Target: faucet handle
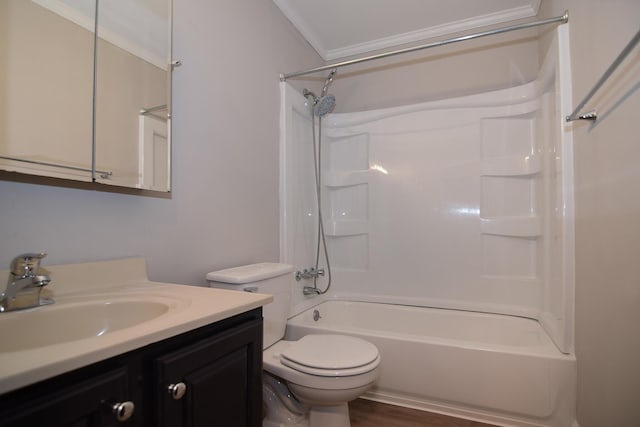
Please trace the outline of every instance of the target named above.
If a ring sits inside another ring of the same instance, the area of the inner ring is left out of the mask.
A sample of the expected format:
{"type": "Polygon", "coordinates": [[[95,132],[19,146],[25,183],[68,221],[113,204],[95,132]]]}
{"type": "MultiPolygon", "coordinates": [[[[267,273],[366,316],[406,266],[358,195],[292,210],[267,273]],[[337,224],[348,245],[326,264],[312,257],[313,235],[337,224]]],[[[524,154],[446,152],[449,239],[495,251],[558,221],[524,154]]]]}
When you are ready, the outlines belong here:
{"type": "Polygon", "coordinates": [[[11,273],[15,276],[26,277],[34,276],[37,274],[40,264],[41,259],[48,255],[45,253],[26,253],[16,256],[12,261],[10,265],[10,269],[11,273]]]}

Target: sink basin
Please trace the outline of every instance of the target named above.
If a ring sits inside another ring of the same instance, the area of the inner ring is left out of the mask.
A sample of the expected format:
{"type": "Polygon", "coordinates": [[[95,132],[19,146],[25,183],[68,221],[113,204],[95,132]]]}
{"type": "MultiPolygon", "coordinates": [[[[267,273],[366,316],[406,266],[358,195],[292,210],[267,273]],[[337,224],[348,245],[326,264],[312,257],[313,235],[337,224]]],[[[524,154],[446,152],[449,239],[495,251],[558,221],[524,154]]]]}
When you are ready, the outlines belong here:
{"type": "Polygon", "coordinates": [[[170,301],[155,301],[106,299],[106,300],[56,304],[18,312],[4,313],[0,314],[0,352],[21,351],[45,346],[101,336],[152,320],[168,312],[172,306],[170,301]]]}

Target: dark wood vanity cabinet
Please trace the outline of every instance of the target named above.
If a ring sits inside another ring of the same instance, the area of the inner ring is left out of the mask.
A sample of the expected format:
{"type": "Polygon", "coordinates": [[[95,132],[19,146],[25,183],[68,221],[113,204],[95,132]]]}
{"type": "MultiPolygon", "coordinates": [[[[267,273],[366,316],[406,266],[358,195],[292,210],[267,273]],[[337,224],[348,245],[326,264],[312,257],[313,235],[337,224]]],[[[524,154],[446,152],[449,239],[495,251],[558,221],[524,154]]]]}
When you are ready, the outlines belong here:
{"type": "Polygon", "coordinates": [[[201,341],[156,359],[155,364],[156,372],[154,376],[158,382],[156,389],[160,391],[156,427],[191,427],[232,426],[245,427],[261,425],[261,414],[262,400],[249,397],[261,395],[261,377],[252,373],[261,371],[262,345],[262,329],[256,324],[247,324],[236,329],[201,341]]]}
{"type": "Polygon", "coordinates": [[[262,313],[260,308],[221,321],[147,346],[4,395],[0,396],[0,427],[102,427],[106,426],[175,427],[223,426],[228,427],[261,427],[262,392],[261,386],[262,352],[262,313]],[[117,417],[126,418],[129,401],[135,406],[133,413],[127,420],[119,421],[117,417]]]}

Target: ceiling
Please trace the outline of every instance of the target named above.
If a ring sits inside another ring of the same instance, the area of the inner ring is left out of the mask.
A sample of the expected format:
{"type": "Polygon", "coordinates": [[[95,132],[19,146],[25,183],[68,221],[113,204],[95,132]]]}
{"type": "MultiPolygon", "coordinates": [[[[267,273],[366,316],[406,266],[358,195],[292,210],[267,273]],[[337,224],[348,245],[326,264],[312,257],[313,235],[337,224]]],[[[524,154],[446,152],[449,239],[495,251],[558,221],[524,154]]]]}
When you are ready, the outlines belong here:
{"type": "Polygon", "coordinates": [[[541,0],[328,0],[273,0],[276,4],[293,24],[314,48],[323,59],[330,60],[356,55],[449,34],[465,32],[475,28],[498,24],[537,15],[541,0]]]}

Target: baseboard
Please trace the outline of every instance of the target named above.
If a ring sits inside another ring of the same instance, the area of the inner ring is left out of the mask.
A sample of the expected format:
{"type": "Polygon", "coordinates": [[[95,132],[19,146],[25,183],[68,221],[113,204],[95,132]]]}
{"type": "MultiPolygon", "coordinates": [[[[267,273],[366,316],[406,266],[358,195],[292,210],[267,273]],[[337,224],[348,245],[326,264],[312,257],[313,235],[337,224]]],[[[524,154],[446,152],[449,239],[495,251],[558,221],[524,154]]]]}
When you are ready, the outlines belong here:
{"type": "MultiPolygon", "coordinates": [[[[365,393],[361,398],[378,402],[388,404],[450,416],[494,425],[502,427],[552,427],[551,424],[530,421],[506,414],[497,414],[482,410],[463,407],[456,405],[447,403],[432,401],[419,400],[393,393],[376,391],[372,391],[365,393]]],[[[578,423],[574,421],[571,427],[579,427],[578,423]]]]}

